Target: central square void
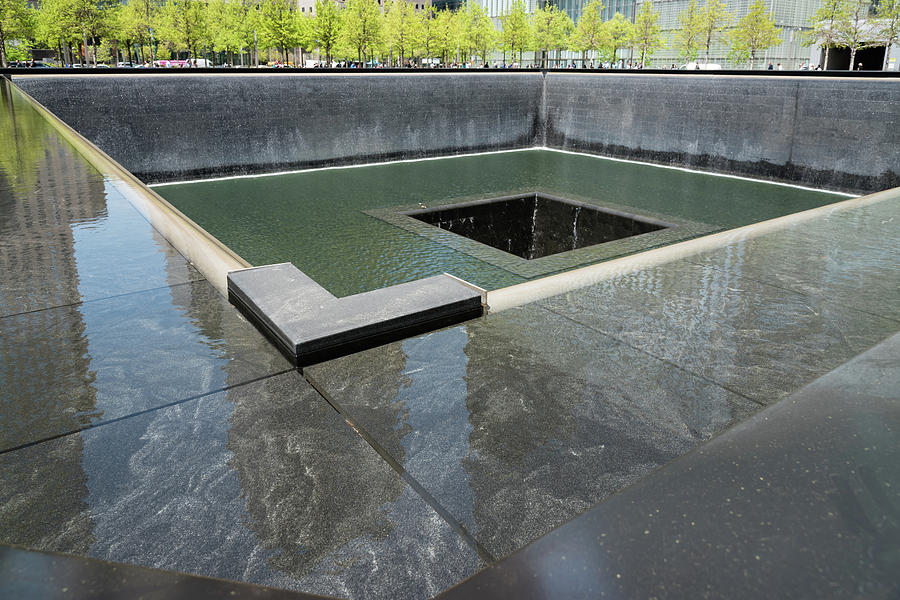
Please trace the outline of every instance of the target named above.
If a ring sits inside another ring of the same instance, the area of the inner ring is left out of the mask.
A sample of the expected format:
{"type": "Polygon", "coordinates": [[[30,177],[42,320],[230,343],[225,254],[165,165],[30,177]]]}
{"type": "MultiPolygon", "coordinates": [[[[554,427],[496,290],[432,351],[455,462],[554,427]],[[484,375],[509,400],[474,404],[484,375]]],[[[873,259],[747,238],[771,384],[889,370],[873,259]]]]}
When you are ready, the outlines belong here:
{"type": "Polygon", "coordinates": [[[647,218],[538,193],[526,194],[405,212],[410,217],[520,257],[529,260],[668,228],[670,224],[647,218]]]}

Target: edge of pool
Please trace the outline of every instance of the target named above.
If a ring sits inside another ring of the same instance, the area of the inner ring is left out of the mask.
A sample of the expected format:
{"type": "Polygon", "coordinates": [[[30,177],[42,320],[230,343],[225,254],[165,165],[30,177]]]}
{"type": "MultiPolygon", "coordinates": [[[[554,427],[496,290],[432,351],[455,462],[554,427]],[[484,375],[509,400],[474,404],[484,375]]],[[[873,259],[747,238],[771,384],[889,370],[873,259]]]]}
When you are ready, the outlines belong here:
{"type": "Polygon", "coordinates": [[[26,100],[37,112],[43,116],[56,131],[63,138],[113,185],[157,231],[171,243],[223,296],[227,296],[227,274],[231,271],[248,268],[252,265],[160,196],[90,141],[84,137],[11,81],[4,80],[0,85],[8,85],[12,91],[26,100]]]}
{"type": "Polygon", "coordinates": [[[891,200],[900,200],[900,186],[860,197],[849,199],[733,229],[706,235],[685,241],[606,261],[487,292],[487,312],[492,313],[516,307],[593,285],[620,275],[663,264],[727,245],[737,240],[747,240],[800,223],[838,212],[891,200]]]}

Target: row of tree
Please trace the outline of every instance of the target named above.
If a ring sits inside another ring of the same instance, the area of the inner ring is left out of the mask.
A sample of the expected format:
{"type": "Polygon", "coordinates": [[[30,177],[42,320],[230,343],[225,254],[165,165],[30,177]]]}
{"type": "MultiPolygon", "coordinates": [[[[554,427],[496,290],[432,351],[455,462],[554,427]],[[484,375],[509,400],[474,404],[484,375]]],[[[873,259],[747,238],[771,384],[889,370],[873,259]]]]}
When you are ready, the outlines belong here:
{"type": "MultiPolygon", "coordinates": [[[[121,56],[147,63],[183,52],[194,58],[214,51],[231,63],[258,62],[261,55],[274,54],[285,62],[303,63],[304,52],[318,51],[330,65],[333,57],[406,65],[436,58],[442,63],[484,61],[502,52],[503,62],[522,62],[525,51],[536,51],[544,67],[554,52],[558,61],[564,50],[580,53],[583,61],[614,62],[623,50],[629,50],[636,65],[644,66],[658,49],[670,44],[686,62],[702,56],[709,62],[711,49],[716,43],[726,42],[731,60],[754,67],[759,53],[780,43],[780,33],[762,0],[757,0],[739,21],[726,10],[725,0],[690,1],[679,17],[679,28],[665,36],[658,24],[659,17],[650,0],[643,2],[632,23],[618,12],[611,20],[601,20],[602,0],[593,0],[584,6],[577,24],[549,1],[530,14],[522,0],[516,0],[501,18],[499,29],[478,3],[472,0],[456,11],[436,11],[430,6],[417,10],[406,0],[349,0],[340,4],[332,0],[317,0],[314,12],[299,12],[293,0],[145,0],[130,0],[125,4],[112,0],[42,0],[38,9],[30,8],[25,0],[0,0],[0,62],[25,59],[30,45],[55,49],[60,59],[70,64],[115,61],[121,56]]],[[[822,45],[827,51],[834,46],[851,48],[851,69],[858,50],[875,42],[889,46],[897,40],[900,21],[900,0],[881,0],[874,19],[868,17],[868,0],[826,0],[813,19],[804,41],[822,45]]]]}

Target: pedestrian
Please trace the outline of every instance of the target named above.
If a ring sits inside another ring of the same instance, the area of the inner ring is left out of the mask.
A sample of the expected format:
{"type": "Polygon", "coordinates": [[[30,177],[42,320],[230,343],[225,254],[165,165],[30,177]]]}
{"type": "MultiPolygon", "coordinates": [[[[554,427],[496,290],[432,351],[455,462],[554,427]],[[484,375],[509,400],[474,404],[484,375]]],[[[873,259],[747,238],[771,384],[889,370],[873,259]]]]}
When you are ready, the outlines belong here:
{"type": "Polygon", "coordinates": [[[783,70],[782,64],[781,63],[777,63],[777,65],[776,70],[781,71],[783,70]]]}
{"type": "Polygon", "coordinates": [[[774,70],[774,67],[772,62],[769,62],[767,68],[767,70],[774,70]]]}
{"type": "Polygon", "coordinates": [[[859,62],[857,68],[859,71],[863,70],[863,63],[861,62],[859,62]]]}

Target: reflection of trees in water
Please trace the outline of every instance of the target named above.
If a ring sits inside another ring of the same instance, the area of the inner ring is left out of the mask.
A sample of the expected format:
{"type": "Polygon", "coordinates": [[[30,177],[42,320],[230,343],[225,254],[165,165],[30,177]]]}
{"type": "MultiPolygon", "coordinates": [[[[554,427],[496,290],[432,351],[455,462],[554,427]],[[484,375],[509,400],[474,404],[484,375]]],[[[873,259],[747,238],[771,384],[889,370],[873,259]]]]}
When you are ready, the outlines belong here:
{"type": "MultiPolygon", "coordinates": [[[[8,81],[0,79],[0,140],[4,140],[0,147],[0,173],[9,188],[18,192],[32,189],[39,178],[38,169],[42,163],[45,151],[45,145],[51,136],[52,128],[41,115],[37,113],[8,81]]],[[[11,197],[0,193],[0,214],[8,215],[6,203],[11,197]]]]}
{"type": "MultiPolygon", "coordinates": [[[[7,448],[49,435],[74,430],[91,422],[98,414],[85,325],[77,306],[66,306],[76,299],[79,283],[72,226],[106,217],[106,205],[102,178],[52,132],[49,125],[4,82],[0,82],[0,138],[12,144],[0,144],[0,269],[6,279],[0,290],[0,312],[8,314],[36,308],[61,307],[4,318],[0,348],[0,447],[7,448]]],[[[86,514],[87,481],[82,468],[82,437],[73,434],[58,441],[10,453],[0,468],[0,541],[51,550],[86,552],[92,542],[90,517],[86,514]]]]}
{"type": "MultiPolygon", "coordinates": [[[[259,543],[270,552],[268,562],[273,569],[298,579],[311,572],[321,560],[355,539],[367,535],[376,540],[383,539],[395,525],[385,518],[386,506],[399,498],[406,484],[398,477],[386,477],[380,472],[374,475],[369,471],[378,460],[367,445],[356,437],[338,414],[300,376],[279,376],[248,386],[240,386],[227,393],[234,404],[226,447],[232,454],[228,464],[237,475],[246,504],[248,523],[259,543]],[[252,387],[252,398],[245,395],[252,387]]],[[[173,294],[173,303],[183,307],[187,315],[207,339],[203,343],[225,349],[245,360],[263,361],[261,372],[276,373],[289,365],[264,337],[238,317],[224,299],[197,298],[189,294],[173,294]]],[[[244,383],[247,375],[231,360],[225,367],[225,385],[244,383]]],[[[177,286],[183,293],[192,286],[177,286]]],[[[399,359],[398,371],[402,371],[402,354],[399,359]]]]}

